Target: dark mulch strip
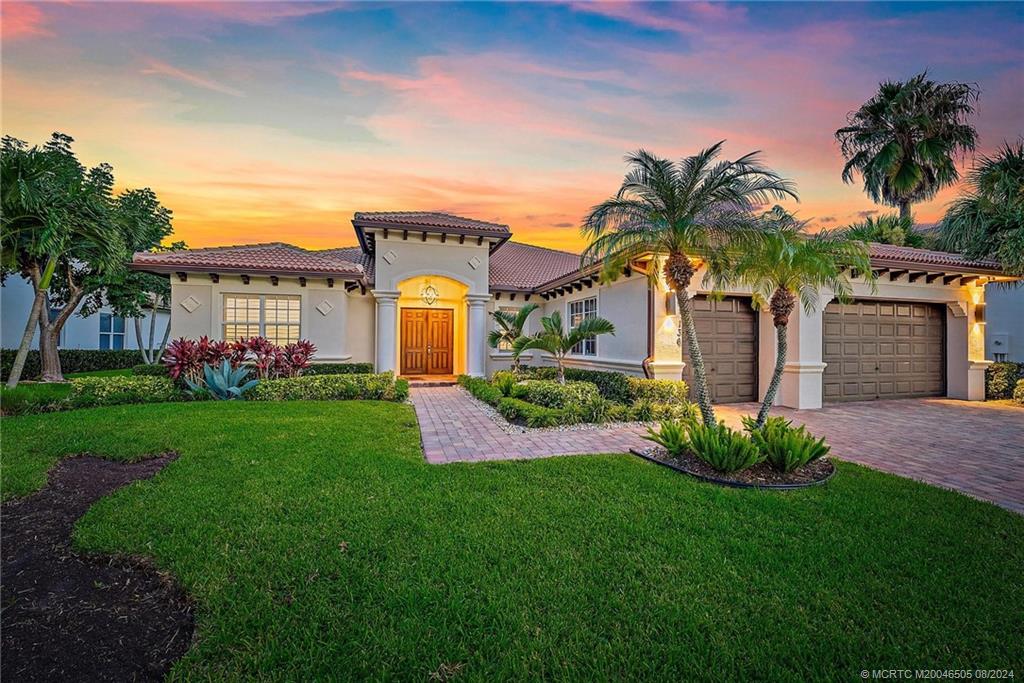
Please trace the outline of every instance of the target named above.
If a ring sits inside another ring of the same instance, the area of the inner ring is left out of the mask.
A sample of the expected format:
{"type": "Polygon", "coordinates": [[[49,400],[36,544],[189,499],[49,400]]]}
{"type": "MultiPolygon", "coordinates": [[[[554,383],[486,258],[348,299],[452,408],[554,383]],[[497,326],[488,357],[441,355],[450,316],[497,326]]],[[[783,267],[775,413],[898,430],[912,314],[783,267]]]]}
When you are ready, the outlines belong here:
{"type": "Polygon", "coordinates": [[[675,457],[670,456],[662,447],[651,447],[633,451],[639,455],[660,462],[704,480],[725,485],[768,488],[798,488],[822,483],[830,478],[835,472],[835,467],[828,458],[821,458],[789,473],[777,472],[764,462],[742,471],[731,473],[723,473],[716,470],[698,457],[690,453],[675,457]]]}
{"type": "Polygon", "coordinates": [[[87,456],[64,459],[53,468],[47,487],[28,497],[6,503],[0,509],[2,516],[2,632],[0,636],[3,652],[0,674],[5,681],[65,680],[162,680],[175,660],[181,657],[191,644],[194,625],[193,611],[182,589],[143,560],[77,554],[70,545],[74,523],[97,500],[134,481],[150,478],[177,456],[170,454],[127,465],[87,456]]]}

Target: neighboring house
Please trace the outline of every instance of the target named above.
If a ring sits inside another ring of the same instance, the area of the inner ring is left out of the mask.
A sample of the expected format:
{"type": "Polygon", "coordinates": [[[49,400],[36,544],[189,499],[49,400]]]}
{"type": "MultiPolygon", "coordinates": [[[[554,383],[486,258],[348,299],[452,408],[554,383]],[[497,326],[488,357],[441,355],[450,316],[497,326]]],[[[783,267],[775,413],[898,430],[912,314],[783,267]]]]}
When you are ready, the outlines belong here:
{"type": "MultiPolygon", "coordinates": [[[[558,310],[570,324],[595,314],[613,321],[618,331],[581,344],[568,365],[671,378],[685,374],[672,295],[649,282],[644,273],[661,262],[650,256],[635,260],[614,283],[600,283],[598,266],[581,267],[579,255],[512,242],[508,226],[431,212],[356,213],[352,222],[360,246],[314,251],[278,243],[135,254],[133,268],[172,276],[172,336],[225,338],[262,334],[279,343],[307,337],[318,346],[317,361],[372,361],[378,370],[409,376],[487,374],[509,365],[509,352],[486,347],[492,310],[539,303],[526,331],[536,331],[539,317],[558,310]]],[[[789,358],[778,402],[791,407],[818,408],[823,402],[940,395],[980,401],[984,393],[984,333],[975,320],[975,306],[984,300],[984,283],[1003,276],[994,262],[968,262],[956,254],[872,244],[872,256],[879,282],[874,290],[856,277],[853,303],[841,304],[823,297],[821,310],[794,313],[789,329],[789,358]]],[[[770,314],[752,309],[749,291],[730,291],[720,300],[708,300],[695,283],[695,316],[716,402],[755,401],[766,388],[774,363],[774,333],[770,314]]],[[[539,351],[532,362],[544,362],[539,351]]]]}
{"type": "MultiPolygon", "coordinates": [[[[68,349],[138,349],[133,320],[114,315],[107,305],[88,317],[82,317],[79,313],[81,305],[77,311],[69,317],[61,332],[57,348],[68,349]]],[[[0,347],[7,349],[17,349],[20,345],[33,302],[34,294],[31,284],[20,276],[13,275],[7,278],[0,290],[0,307],[2,311],[0,318],[0,347]]],[[[158,347],[170,316],[170,311],[158,308],[154,345],[158,347]]],[[[142,319],[143,345],[148,342],[149,314],[142,319]]],[[[34,335],[31,348],[38,349],[38,329],[34,335]]]]}
{"type": "Polygon", "coordinates": [[[985,308],[986,358],[995,361],[1012,361],[1024,363],[1024,286],[1008,287],[1004,285],[987,285],[985,295],[986,306],[985,308]]]}

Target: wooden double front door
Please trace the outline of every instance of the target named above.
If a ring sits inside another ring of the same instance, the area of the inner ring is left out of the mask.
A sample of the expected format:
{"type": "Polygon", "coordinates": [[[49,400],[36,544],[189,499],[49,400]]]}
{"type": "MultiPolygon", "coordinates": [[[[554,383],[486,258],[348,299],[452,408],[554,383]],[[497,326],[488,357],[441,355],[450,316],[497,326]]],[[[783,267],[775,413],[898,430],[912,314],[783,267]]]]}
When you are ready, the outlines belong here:
{"type": "Polygon", "coordinates": [[[400,342],[401,346],[401,375],[449,375],[453,373],[453,309],[403,308],[401,314],[400,342]]]}

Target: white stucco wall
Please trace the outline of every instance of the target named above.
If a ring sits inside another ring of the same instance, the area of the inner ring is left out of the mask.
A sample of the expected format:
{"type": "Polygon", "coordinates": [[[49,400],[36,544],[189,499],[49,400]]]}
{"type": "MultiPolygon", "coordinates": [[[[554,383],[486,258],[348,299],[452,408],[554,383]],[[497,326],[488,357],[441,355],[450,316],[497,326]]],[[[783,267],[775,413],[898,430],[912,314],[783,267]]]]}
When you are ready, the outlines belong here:
{"type": "Polygon", "coordinates": [[[1024,362],[1024,284],[1009,288],[1005,286],[991,284],[986,286],[985,299],[987,303],[985,331],[986,335],[986,359],[996,360],[996,354],[1005,354],[1005,360],[1019,362],[1024,362]]]}
{"type": "MultiPolygon", "coordinates": [[[[31,284],[19,276],[10,276],[0,289],[0,347],[10,349],[19,347],[34,297],[31,284]]],[[[59,347],[67,349],[98,349],[100,338],[100,312],[112,313],[107,305],[98,312],[86,317],[79,315],[80,308],[65,322],[59,347]]],[[[133,319],[125,319],[124,349],[138,349],[133,319]]],[[[154,345],[159,345],[169,318],[169,312],[157,311],[154,345]]],[[[148,342],[150,314],[142,318],[143,345],[148,342]]],[[[32,348],[38,349],[38,331],[33,335],[32,348]]]]}

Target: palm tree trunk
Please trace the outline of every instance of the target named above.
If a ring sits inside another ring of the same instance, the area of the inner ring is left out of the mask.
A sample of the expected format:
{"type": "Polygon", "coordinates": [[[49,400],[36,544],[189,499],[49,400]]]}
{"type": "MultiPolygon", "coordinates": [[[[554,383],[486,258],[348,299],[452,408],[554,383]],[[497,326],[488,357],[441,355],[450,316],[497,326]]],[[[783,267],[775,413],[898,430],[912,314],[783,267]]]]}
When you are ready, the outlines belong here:
{"type": "Polygon", "coordinates": [[[46,290],[38,289],[35,295],[27,324],[16,355],[10,371],[6,386],[9,390],[17,386],[23,371],[29,349],[41,311],[46,300],[46,290]]]}
{"type": "Polygon", "coordinates": [[[693,378],[696,390],[697,402],[706,426],[713,427],[717,424],[708,388],[705,368],[702,355],[697,338],[695,326],[693,319],[690,299],[685,289],[680,288],[676,290],[677,302],[685,332],[689,353],[689,357],[693,370],[693,378]]]}
{"type": "Polygon", "coordinates": [[[900,215],[901,219],[912,219],[911,205],[910,201],[904,200],[899,203],[900,215]]]}
{"type": "Polygon", "coordinates": [[[556,359],[558,370],[558,378],[560,384],[565,384],[565,378],[562,357],[556,355],[556,359]]]}
{"type": "Polygon", "coordinates": [[[784,370],[787,356],[787,325],[777,325],[776,329],[777,345],[777,355],[774,371],[757,417],[756,427],[759,428],[763,426],[768,416],[769,411],[775,400],[784,370]]]}

